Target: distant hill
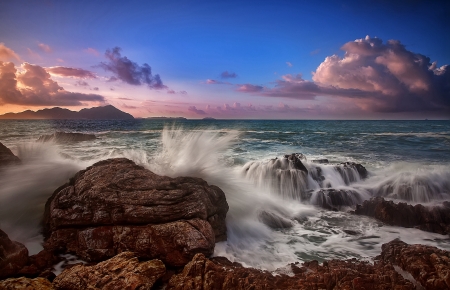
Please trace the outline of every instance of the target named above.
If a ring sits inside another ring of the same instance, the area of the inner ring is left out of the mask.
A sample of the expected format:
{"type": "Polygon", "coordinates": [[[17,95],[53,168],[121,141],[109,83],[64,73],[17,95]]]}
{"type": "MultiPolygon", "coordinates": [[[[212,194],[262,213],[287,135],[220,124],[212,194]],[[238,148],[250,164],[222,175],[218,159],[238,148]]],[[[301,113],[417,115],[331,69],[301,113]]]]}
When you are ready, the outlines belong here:
{"type": "Polygon", "coordinates": [[[79,119],[100,120],[135,119],[132,115],[124,112],[118,109],[111,105],[100,107],[95,107],[87,109],[83,109],[78,112],[56,107],[50,109],[46,109],[35,111],[28,110],[23,112],[17,113],[9,113],[2,115],[0,115],[0,119],[79,119]]]}
{"type": "Polygon", "coordinates": [[[149,117],[145,119],[158,120],[188,120],[184,117],[149,117]]]}

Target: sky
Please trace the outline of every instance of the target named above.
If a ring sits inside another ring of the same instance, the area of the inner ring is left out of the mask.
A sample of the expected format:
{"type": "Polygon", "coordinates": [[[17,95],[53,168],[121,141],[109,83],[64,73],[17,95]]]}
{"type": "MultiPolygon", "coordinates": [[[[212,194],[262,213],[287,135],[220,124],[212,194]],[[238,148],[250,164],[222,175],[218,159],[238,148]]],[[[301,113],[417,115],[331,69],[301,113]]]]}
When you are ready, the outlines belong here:
{"type": "Polygon", "coordinates": [[[337,1],[212,1],[106,1],[2,0],[0,4],[0,114],[55,107],[62,107],[74,110],[110,104],[137,117],[169,117],[242,119],[450,119],[450,1],[395,0],[337,1]]]}

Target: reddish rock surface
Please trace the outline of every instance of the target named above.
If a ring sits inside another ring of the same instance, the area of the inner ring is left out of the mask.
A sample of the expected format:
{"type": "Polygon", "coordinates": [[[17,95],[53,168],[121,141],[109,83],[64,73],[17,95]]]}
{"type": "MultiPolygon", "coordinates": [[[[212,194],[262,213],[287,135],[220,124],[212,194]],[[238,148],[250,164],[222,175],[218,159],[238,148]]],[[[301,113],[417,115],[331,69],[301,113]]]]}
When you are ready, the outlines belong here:
{"type": "Polygon", "coordinates": [[[54,265],[61,261],[61,257],[55,256],[53,252],[44,249],[37,254],[29,257],[27,265],[22,268],[18,273],[19,275],[23,275],[27,277],[36,277],[38,276],[48,278],[51,280],[55,277],[52,271],[54,265]]]}
{"type": "Polygon", "coordinates": [[[72,252],[89,261],[101,261],[123,251],[132,251],[145,258],[158,258],[168,265],[175,266],[185,265],[197,252],[209,255],[213,252],[215,242],[226,240],[225,218],[228,207],[223,191],[199,178],[182,177],[174,178],[157,175],[127,159],[121,158],[102,161],[77,173],[68,183],[57,189],[47,202],[44,217],[44,232],[46,239],[45,248],[51,251],[72,252]]]}
{"type": "Polygon", "coordinates": [[[0,279],[13,276],[24,266],[25,266],[28,260],[28,251],[26,247],[22,244],[18,242],[11,241],[6,233],[0,230],[0,279]]]}
{"type": "Polygon", "coordinates": [[[320,265],[316,260],[302,265],[290,265],[295,276],[280,275],[274,276],[269,272],[243,267],[237,263],[233,263],[222,257],[207,259],[203,254],[197,254],[191,262],[184,267],[182,273],[172,276],[166,289],[180,289],[187,290],[201,289],[205,290],[236,289],[341,289],[414,289],[413,284],[405,279],[389,264],[379,263],[373,265],[369,263],[354,260],[344,261],[333,260],[320,265]]]}
{"type": "Polygon", "coordinates": [[[403,203],[395,203],[392,201],[388,201],[381,197],[377,197],[364,201],[362,205],[357,205],[355,212],[355,214],[373,217],[387,224],[392,225],[406,227],[414,227],[425,231],[434,232],[441,234],[450,234],[450,202],[445,202],[440,206],[426,207],[419,204],[414,206],[403,203]]]}
{"type": "Polygon", "coordinates": [[[37,278],[33,279],[22,277],[18,278],[12,278],[1,281],[0,282],[0,289],[3,290],[50,290],[54,289],[52,283],[46,279],[44,278],[37,278]]]}
{"type": "Polygon", "coordinates": [[[155,260],[140,262],[133,252],[123,252],[115,257],[92,266],[77,265],[65,270],[52,282],[55,289],[73,290],[84,289],[116,289],[118,290],[127,289],[131,290],[136,289],[151,289],[155,282],[165,274],[166,270],[164,264],[159,260],[155,260]]]}
{"type": "Polygon", "coordinates": [[[15,165],[16,165],[21,163],[20,159],[12,153],[12,151],[1,143],[0,144],[0,167],[4,166],[15,165]]]}
{"type": "Polygon", "coordinates": [[[397,239],[382,245],[382,254],[376,258],[385,263],[391,263],[400,267],[405,271],[409,272],[414,278],[418,282],[426,289],[435,290],[442,289],[440,290],[450,289],[450,252],[433,247],[418,244],[412,245],[407,244],[397,239]]]}

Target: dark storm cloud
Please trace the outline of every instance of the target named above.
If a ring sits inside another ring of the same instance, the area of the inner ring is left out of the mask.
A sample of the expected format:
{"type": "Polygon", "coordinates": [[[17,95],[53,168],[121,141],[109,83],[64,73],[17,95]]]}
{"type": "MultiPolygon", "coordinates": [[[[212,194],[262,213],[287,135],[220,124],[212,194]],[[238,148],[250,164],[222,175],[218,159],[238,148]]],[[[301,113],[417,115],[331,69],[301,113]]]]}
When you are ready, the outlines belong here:
{"type": "Polygon", "coordinates": [[[119,47],[116,47],[111,50],[108,49],[105,54],[105,55],[109,62],[101,62],[99,66],[108,71],[114,74],[113,78],[114,77],[132,85],[139,85],[146,84],[149,88],[156,89],[162,89],[167,88],[163,84],[158,74],[152,76],[151,67],[145,63],[141,66],[134,62],[133,62],[126,57],[121,55],[119,47]]]}

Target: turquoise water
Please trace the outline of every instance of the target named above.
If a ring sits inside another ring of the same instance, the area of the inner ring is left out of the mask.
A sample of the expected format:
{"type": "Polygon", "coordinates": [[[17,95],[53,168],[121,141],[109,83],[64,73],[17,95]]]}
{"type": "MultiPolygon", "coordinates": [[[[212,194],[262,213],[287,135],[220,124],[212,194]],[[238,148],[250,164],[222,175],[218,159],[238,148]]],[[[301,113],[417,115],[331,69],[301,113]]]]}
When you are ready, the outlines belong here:
{"type": "Polygon", "coordinates": [[[45,202],[55,189],[64,183],[78,171],[100,160],[115,157],[127,157],[159,174],[171,176],[187,175],[200,177],[224,190],[231,208],[227,216],[228,242],[217,243],[215,253],[250,266],[272,269],[294,262],[313,259],[348,258],[370,258],[379,254],[382,244],[398,237],[408,242],[433,245],[450,250],[450,242],[448,236],[383,225],[373,219],[351,215],[347,212],[352,206],[333,213],[314,206],[312,200],[323,186],[356,192],[359,201],[378,196],[410,203],[437,204],[450,198],[450,121],[299,121],[225,120],[181,120],[173,121],[140,119],[128,121],[0,120],[0,141],[23,160],[22,166],[5,170],[0,173],[0,227],[17,240],[24,242],[32,253],[38,251],[42,240],[39,223],[45,202]],[[324,178],[323,184],[313,180],[311,172],[306,178],[284,163],[283,168],[274,166],[271,160],[289,153],[303,153],[306,158],[303,162],[310,172],[320,168],[324,178]],[[91,133],[97,136],[97,140],[62,144],[36,142],[39,136],[57,131],[91,133]],[[367,180],[356,176],[347,183],[336,169],[337,164],[346,161],[361,163],[369,172],[367,180]],[[261,220],[260,215],[262,211],[274,213],[292,221],[293,227],[289,229],[270,229],[261,220]],[[329,164],[318,164],[316,159],[328,159],[329,164]],[[302,198],[306,192],[313,196],[310,201],[302,198]],[[359,233],[355,236],[346,233],[349,228],[359,233]]]}

